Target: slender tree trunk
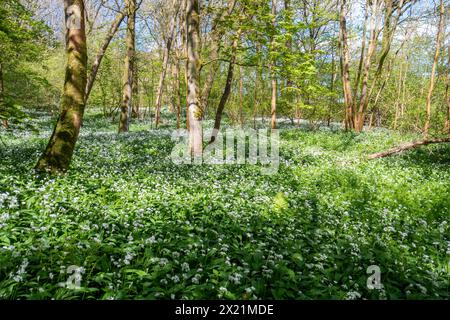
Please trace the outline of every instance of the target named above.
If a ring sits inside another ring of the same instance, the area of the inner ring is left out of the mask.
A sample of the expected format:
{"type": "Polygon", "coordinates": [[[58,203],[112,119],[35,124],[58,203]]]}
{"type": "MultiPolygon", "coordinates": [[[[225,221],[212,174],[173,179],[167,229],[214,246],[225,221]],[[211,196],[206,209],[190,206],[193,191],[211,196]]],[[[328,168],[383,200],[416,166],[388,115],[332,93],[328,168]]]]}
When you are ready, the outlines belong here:
{"type": "MultiPolygon", "coordinates": [[[[404,75],[402,81],[402,89],[401,108],[401,117],[403,117],[405,112],[406,100],[406,94],[407,90],[406,83],[407,77],[409,70],[409,64],[407,61],[406,63],[404,75]]],[[[408,58],[405,59],[408,60],[408,58]]]]}
{"type": "Polygon", "coordinates": [[[243,77],[243,69],[241,65],[239,68],[239,76],[240,74],[239,83],[239,104],[240,104],[239,108],[239,112],[240,124],[242,128],[244,125],[244,115],[243,111],[244,107],[244,99],[243,94],[244,96],[243,77]]]}
{"type": "Polygon", "coordinates": [[[229,64],[228,69],[226,82],[224,90],[219,103],[218,107],[216,111],[214,127],[210,141],[210,144],[214,142],[219,132],[221,123],[222,115],[230,94],[234,75],[234,68],[236,61],[237,49],[239,41],[240,34],[240,30],[239,30],[236,37],[233,41],[231,49],[231,55],[229,64]]]}
{"type": "Polygon", "coordinates": [[[209,97],[212,90],[213,84],[217,74],[219,64],[214,60],[217,60],[219,55],[219,43],[218,37],[213,34],[211,42],[211,52],[210,57],[211,61],[209,68],[208,73],[204,81],[203,87],[201,95],[201,102],[205,109],[205,116],[206,114],[209,102],[209,97]]]}
{"type": "Polygon", "coordinates": [[[253,116],[253,126],[255,130],[256,128],[256,121],[258,109],[258,104],[260,103],[259,98],[259,88],[261,81],[262,83],[261,77],[262,79],[262,71],[261,62],[259,58],[259,54],[261,50],[260,44],[256,44],[256,48],[258,56],[258,66],[255,71],[255,80],[254,95],[253,116]]]}
{"type": "Polygon", "coordinates": [[[66,28],[66,50],[67,60],[64,87],[60,110],[60,115],[48,144],[44,152],[38,161],[35,169],[39,171],[61,172],[66,171],[69,167],[78,137],[83,117],[85,105],[85,92],[87,80],[87,53],[85,27],[85,9],[83,0],[64,0],[66,28]]]}
{"type": "Polygon", "coordinates": [[[190,128],[189,121],[189,109],[188,96],[189,92],[188,79],[188,66],[189,62],[188,57],[188,52],[187,37],[188,29],[187,16],[186,14],[189,0],[182,0],[182,11],[185,13],[180,15],[180,22],[183,27],[180,31],[181,31],[181,39],[183,44],[184,52],[183,52],[185,60],[185,67],[184,78],[186,86],[185,87],[185,92],[186,102],[185,106],[186,122],[186,128],[189,132],[190,128]]]}
{"type": "Polygon", "coordinates": [[[200,104],[200,89],[199,85],[200,71],[200,15],[199,0],[187,0],[186,13],[186,27],[187,31],[186,35],[187,61],[187,68],[186,72],[187,76],[187,86],[188,90],[187,97],[188,110],[189,128],[189,146],[190,152],[194,157],[201,156],[202,152],[202,126],[201,122],[202,116],[202,108],[200,104]]]}
{"type": "Polygon", "coordinates": [[[365,10],[364,21],[362,38],[361,43],[361,49],[359,63],[357,75],[354,86],[354,95],[357,100],[357,98],[359,85],[361,78],[362,70],[366,47],[366,39],[368,16],[368,11],[369,5],[368,0],[367,0],[365,6],[365,10]]]}
{"type": "Polygon", "coordinates": [[[398,84],[397,91],[397,98],[395,102],[395,114],[393,128],[395,131],[397,128],[398,120],[400,116],[401,112],[401,98],[402,88],[403,80],[402,82],[403,76],[403,67],[404,66],[400,65],[399,72],[398,84]]]}
{"type": "Polygon", "coordinates": [[[373,126],[373,124],[374,112],[371,112],[369,119],[369,124],[368,129],[371,130],[373,126]]]}
{"type": "Polygon", "coordinates": [[[85,93],[85,101],[87,102],[89,98],[92,88],[102,60],[111,41],[118,29],[123,20],[126,15],[126,8],[117,15],[107,34],[101,47],[98,52],[95,60],[91,67],[89,75],[87,82],[85,93]]]}
{"type": "Polygon", "coordinates": [[[432,67],[430,79],[430,83],[426,100],[426,120],[424,128],[424,138],[428,140],[431,118],[431,101],[434,89],[435,83],[436,70],[438,62],[440,52],[442,37],[444,26],[444,16],[445,10],[444,5],[444,1],[440,0],[440,11],[439,9],[440,14],[439,23],[438,29],[436,37],[436,48],[432,67]]]}
{"type": "Polygon", "coordinates": [[[168,36],[164,50],[163,57],[163,64],[162,69],[159,80],[157,91],[155,111],[155,126],[158,127],[160,122],[160,117],[162,98],[164,85],[164,81],[166,76],[169,59],[171,49],[173,41],[174,36],[175,26],[179,10],[180,2],[179,0],[173,0],[172,4],[174,7],[174,11],[171,18],[169,26],[169,31],[168,36]]]}
{"type": "Polygon", "coordinates": [[[140,118],[140,105],[139,84],[139,73],[138,71],[139,69],[136,63],[136,59],[133,68],[134,68],[133,75],[132,96],[134,97],[132,101],[132,117],[138,119],[140,118]]]}
{"type": "MultiPolygon", "coordinates": [[[[369,91],[364,102],[364,107],[366,111],[369,106],[370,101],[376,86],[383,73],[383,67],[387,57],[390,51],[396,29],[398,25],[400,18],[404,12],[402,11],[405,4],[405,0],[399,0],[397,4],[397,9],[398,13],[394,20],[392,18],[394,11],[394,0],[384,0],[384,19],[382,45],[381,51],[378,60],[377,69],[369,91]]],[[[406,40],[404,40],[397,51],[395,55],[396,56],[403,46],[406,40]]],[[[376,38],[378,38],[379,31],[377,25],[377,33],[376,38]]],[[[380,7],[382,4],[380,1],[380,7]]],[[[408,33],[407,30],[406,37],[408,33]]]]}
{"type": "MultiPolygon", "coordinates": [[[[275,67],[276,67],[276,63],[275,59],[271,59],[270,65],[269,67],[271,75],[271,86],[272,90],[271,99],[271,128],[276,130],[277,126],[277,118],[276,114],[277,108],[277,81],[275,67]]],[[[276,26],[277,3],[277,0],[272,0],[272,14],[273,16],[272,21],[272,25],[275,30],[276,26]]],[[[271,50],[274,51],[275,49],[275,38],[273,38],[271,42],[271,50]]]]}
{"type": "Polygon", "coordinates": [[[180,129],[181,121],[181,102],[180,81],[180,62],[178,58],[179,57],[176,57],[172,69],[173,93],[172,91],[173,99],[173,103],[175,107],[177,122],[177,129],[180,129]]]}
{"type": "MultiPolygon", "coordinates": [[[[293,101],[293,96],[291,88],[292,88],[294,84],[292,80],[292,78],[290,72],[288,72],[286,76],[286,100],[289,106],[291,106],[293,101]]],[[[291,0],[284,0],[284,5],[285,13],[289,18],[289,23],[291,24],[293,23],[291,5],[291,0]]],[[[293,49],[293,45],[292,38],[289,38],[286,42],[286,47],[290,53],[293,49]]],[[[295,118],[295,115],[296,117],[295,111],[293,117],[295,118]]]]}
{"type": "Polygon", "coordinates": [[[447,105],[447,112],[445,126],[445,128],[446,134],[447,132],[450,137],[450,97],[449,93],[450,85],[450,74],[449,76],[450,70],[450,45],[448,48],[448,63],[446,77],[446,83],[445,98],[447,105]]]}
{"type": "Polygon", "coordinates": [[[347,25],[346,18],[346,10],[347,0],[341,0],[340,17],[340,47],[341,73],[344,96],[345,108],[345,126],[346,130],[353,129],[354,127],[354,103],[350,81],[350,59],[348,43],[347,25]]]}
{"type": "Polygon", "coordinates": [[[134,64],[135,48],[135,24],[136,4],[136,0],[125,0],[126,5],[127,9],[127,30],[126,41],[127,53],[125,59],[124,67],[123,84],[123,95],[122,100],[120,117],[119,124],[119,133],[129,132],[129,120],[132,103],[132,93],[134,64]]]}
{"type": "Polygon", "coordinates": [[[363,78],[360,98],[359,109],[356,115],[355,121],[355,128],[357,132],[361,132],[364,126],[365,118],[365,114],[369,100],[368,89],[369,76],[370,72],[371,60],[376,48],[376,30],[378,26],[378,9],[379,5],[378,0],[372,0],[372,11],[370,21],[370,38],[369,43],[368,52],[365,58],[363,72],[363,78]]]}
{"type": "Polygon", "coordinates": [[[208,107],[208,102],[209,98],[217,72],[219,65],[217,61],[220,51],[220,43],[222,40],[224,34],[224,30],[219,28],[219,23],[227,17],[232,14],[235,8],[236,4],[236,0],[232,0],[228,2],[228,8],[224,13],[220,12],[213,22],[211,33],[211,42],[210,46],[211,50],[210,57],[211,61],[209,69],[208,74],[204,82],[201,97],[201,101],[205,114],[208,107]]]}
{"type": "MultiPolygon", "coordinates": [[[[2,108],[4,108],[5,99],[4,98],[4,86],[3,71],[3,67],[1,63],[0,64],[0,112],[2,108]]],[[[6,129],[8,129],[9,128],[8,119],[3,119],[2,122],[2,126],[6,129]]]]}
{"type": "MultiPolygon", "coordinates": [[[[332,50],[331,65],[331,71],[330,88],[330,92],[334,92],[335,88],[335,84],[337,76],[336,69],[336,64],[335,49],[333,46],[332,50]]],[[[331,126],[332,114],[332,107],[335,103],[335,100],[333,96],[330,96],[329,102],[328,113],[327,124],[329,128],[331,126]]]]}

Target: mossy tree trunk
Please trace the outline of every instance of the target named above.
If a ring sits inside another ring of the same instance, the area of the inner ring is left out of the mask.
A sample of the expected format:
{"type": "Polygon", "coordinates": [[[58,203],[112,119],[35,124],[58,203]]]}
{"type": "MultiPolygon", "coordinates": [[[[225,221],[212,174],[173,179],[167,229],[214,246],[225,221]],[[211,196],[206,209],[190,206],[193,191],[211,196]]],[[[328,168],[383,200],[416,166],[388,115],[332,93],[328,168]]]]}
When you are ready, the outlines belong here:
{"type": "Polygon", "coordinates": [[[187,93],[188,115],[189,139],[189,148],[192,155],[197,156],[201,156],[202,152],[202,126],[201,122],[202,116],[202,109],[200,103],[200,86],[199,88],[200,70],[200,15],[199,0],[188,0],[186,8],[186,28],[187,68],[186,72],[187,78],[187,93]]]}
{"type": "Polygon", "coordinates": [[[129,132],[129,120],[131,111],[132,103],[132,99],[133,75],[134,67],[133,69],[135,54],[135,26],[136,4],[136,0],[126,0],[127,18],[127,26],[126,43],[127,53],[125,59],[123,81],[123,95],[122,100],[120,117],[119,124],[119,128],[118,132],[120,133],[129,132]]]}
{"type": "Polygon", "coordinates": [[[85,10],[83,0],[64,0],[65,9],[66,33],[66,49],[67,61],[63,93],[60,109],[60,114],[49,142],[44,152],[40,158],[35,168],[39,171],[61,172],[66,171],[69,167],[77,140],[82,122],[85,106],[85,91],[87,80],[87,53],[85,27],[85,10]]]}

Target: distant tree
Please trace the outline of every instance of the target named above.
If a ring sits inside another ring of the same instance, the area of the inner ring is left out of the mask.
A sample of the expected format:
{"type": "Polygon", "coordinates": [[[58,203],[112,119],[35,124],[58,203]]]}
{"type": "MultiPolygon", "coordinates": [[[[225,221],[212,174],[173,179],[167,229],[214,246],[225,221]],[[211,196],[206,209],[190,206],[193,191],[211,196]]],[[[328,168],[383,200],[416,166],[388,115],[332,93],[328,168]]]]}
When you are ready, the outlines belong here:
{"type": "Polygon", "coordinates": [[[9,119],[15,119],[19,120],[27,116],[19,107],[20,103],[32,100],[23,98],[41,94],[39,88],[49,86],[45,79],[28,68],[23,67],[23,63],[30,61],[37,60],[48,47],[51,36],[51,31],[41,20],[34,18],[33,12],[28,9],[18,0],[2,0],[0,7],[0,119],[4,128],[9,128],[9,119]],[[22,85],[13,85],[12,82],[18,82],[22,85]],[[8,92],[8,87],[12,88],[8,92]]]}

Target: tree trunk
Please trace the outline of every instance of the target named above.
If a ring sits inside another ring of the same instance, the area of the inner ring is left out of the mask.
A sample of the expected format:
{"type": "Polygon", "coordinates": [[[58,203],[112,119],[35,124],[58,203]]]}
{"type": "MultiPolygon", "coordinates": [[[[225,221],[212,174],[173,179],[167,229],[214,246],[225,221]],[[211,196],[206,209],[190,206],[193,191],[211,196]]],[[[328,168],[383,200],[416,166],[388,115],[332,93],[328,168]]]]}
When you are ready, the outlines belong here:
{"type": "Polygon", "coordinates": [[[450,138],[443,138],[441,139],[437,139],[425,140],[417,141],[406,143],[383,152],[372,154],[368,156],[368,159],[374,159],[386,157],[403,152],[404,151],[413,149],[422,146],[431,144],[444,143],[450,143],[450,138]]]}
{"type": "Polygon", "coordinates": [[[445,131],[450,137],[450,97],[449,93],[450,85],[450,74],[449,76],[450,70],[450,45],[448,48],[448,63],[446,77],[446,81],[445,98],[447,105],[447,112],[445,126],[445,131]]]}
{"type": "Polygon", "coordinates": [[[218,69],[218,65],[217,60],[219,56],[220,47],[220,43],[222,40],[224,34],[224,30],[218,30],[219,24],[224,19],[228,16],[232,14],[236,5],[236,0],[230,0],[226,11],[224,15],[222,9],[215,19],[211,31],[211,50],[210,57],[211,61],[208,74],[204,82],[201,97],[201,101],[205,114],[208,107],[208,102],[209,98],[216,75],[218,69]]]}
{"type": "Polygon", "coordinates": [[[199,0],[187,0],[186,13],[186,31],[187,64],[187,68],[186,72],[187,76],[187,100],[188,108],[189,130],[189,149],[191,154],[195,157],[202,156],[202,126],[201,122],[202,116],[202,109],[200,103],[200,90],[199,86],[200,70],[200,15],[199,0]]]}
{"type": "Polygon", "coordinates": [[[346,0],[342,0],[341,4],[340,13],[340,47],[341,73],[344,96],[345,110],[345,126],[346,130],[353,129],[354,127],[354,103],[350,81],[350,59],[348,43],[347,25],[346,18],[346,0]]]}
{"type": "Polygon", "coordinates": [[[441,48],[442,35],[444,27],[444,12],[445,14],[444,5],[444,0],[440,0],[439,19],[439,24],[436,37],[436,50],[434,54],[433,65],[431,69],[430,84],[428,91],[426,105],[426,110],[427,114],[425,122],[425,126],[423,130],[423,134],[425,139],[429,139],[428,138],[430,132],[431,112],[431,99],[433,95],[434,88],[436,75],[436,70],[439,58],[439,55],[441,48]]]}
{"type": "Polygon", "coordinates": [[[363,29],[361,44],[361,49],[359,61],[358,70],[354,86],[354,95],[357,100],[357,98],[359,85],[361,78],[362,71],[365,52],[366,44],[367,25],[368,19],[368,11],[369,5],[366,1],[365,7],[365,11],[363,29]]]}
{"type": "MultiPolygon", "coordinates": [[[[364,108],[367,110],[373,93],[376,86],[379,80],[383,73],[383,67],[387,57],[390,51],[396,29],[398,25],[400,18],[404,12],[403,9],[405,2],[404,0],[400,0],[396,3],[398,14],[392,22],[392,18],[394,11],[394,0],[384,0],[385,9],[383,30],[382,46],[378,61],[377,69],[369,91],[367,95],[364,108]]],[[[395,55],[396,56],[403,46],[406,40],[404,40],[401,44],[395,55]]],[[[377,28],[377,34],[376,38],[378,38],[379,31],[377,28]]],[[[385,83],[382,86],[384,87],[385,83]]]]}
{"type": "Polygon", "coordinates": [[[239,112],[240,124],[242,128],[244,125],[244,115],[243,111],[244,107],[244,99],[243,94],[244,96],[243,79],[243,69],[241,65],[239,68],[239,76],[240,74],[239,83],[239,112]]]}
{"type": "MultiPolygon", "coordinates": [[[[277,108],[277,83],[275,67],[276,67],[276,63],[275,59],[271,59],[270,65],[269,67],[271,75],[271,86],[272,90],[271,97],[271,128],[276,130],[277,126],[277,118],[276,114],[277,108]]],[[[276,28],[277,0],[272,0],[272,6],[271,10],[273,18],[272,19],[272,25],[274,29],[276,28]]],[[[275,49],[275,39],[273,36],[271,43],[271,50],[274,51],[275,49]]]]}
{"type": "Polygon", "coordinates": [[[376,30],[378,27],[378,6],[379,8],[378,0],[372,0],[372,9],[370,21],[370,37],[368,51],[364,61],[363,76],[363,82],[362,82],[360,98],[359,109],[355,117],[355,128],[357,132],[361,132],[364,126],[365,118],[365,112],[366,112],[369,99],[368,90],[368,86],[369,76],[370,72],[371,60],[376,48],[376,30]]]}
{"type": "Polygon", "coordinates": [[[190,128],[189,123],[189,111],[188,94],[189,90],[188,81],[188,63],[189,65],[188,55],[187,34],[188,30],[187,15],[186,15],[188,4],[188,0],[182,0],[182,12],[185,13],[180,15],[180,24],[183,26],[180,31],[181,35],[181,39],[183,44],[184,50],[183,54],[185,59],[185,70],[184,74],[185,88],[185,93],[186,101],[185,107],[186,121],[186,128],[189,132],[190,128]]]}
{"type": "MultiPolygon", "coordinates": [[[[285,87],[286,93],[286,100],[289,107],[292,105],[293,97],[291,88],[293,87],[293,83],[291,75],[291,72],[287,72],[286,77],[285,87]]],[[[285,14],[288,18],[288,22],[289,24],[293,24],[293,13],[291,9],[291,0],[284,0],[284,6],[285,14]]],[[[293,48],[293,44],[292,37],[289,37],[287,41],[286,42],[286,47],[288,50],[288,52],[292,52],[293,48]]],[[[283,92],[283,90],[280,91],[283,92]]],[[[295,118],[295,113],[294,116],[295,118]]]]}
{"type": "MultiPolygon", "coordinates": [[[[5,100],[4,97],[4,86],[3,71],[3,67],[1,63],[0,64],[0,112],[4,107],[5,100]]],[[[2,120],[2,126],[6,129],[8,129],[9,128],[8,119],[7,120],[6,118],[2,120]]]]}
{"type": "Polygon", "coordinates": [[[49,171],[53,173],[66,171],[69,167],[79,133],[83,117],[85,106],[85,92],[87,80],[87,53],[85,27],[85,15],[84,2],[81,0],[64,0],[66,28],[66,50],[67,60],[64,87],[60,110],[60,115],[48,144],[43,154],[35,167],[37,171],[49,171]]]}
{"type": "Polygon", "coordinates": [[[140,118],[140,106],[141,100],[140,102],[139,87],[139,73],[138,71],[139,69],[136,63],[136,59],[133,67],[134,67],[133,77],[132,94],[134,98],[133,97],[132,104],[132,117],[138,119],[140,118]]]}
{"type": "Polygon", "coordinates": [[[234,74],[234,68],[236,61],[237,49],[239,41],[240,33],[239,29],[238,33],[233,41],[231,49],[231,55],[228,70],[226,82],[224,90],[219,103],[218,107],[216,111],[214,127],[211,138],[209,143],[213,143],[218,135],[220,128],[223,111],[228,100],[231,90],[234,74]]]}
{"type": "MultiPolygon", "coordinates": [[[[332,47],[331,62],[331,71],[330,88],[330,92],[334,92],[335,90],[335,84],[337,76],[336,71],[336,59],[335,55],[336,51],[334,46],[332,47]]],[[[327,126],[330,127],[331,125],[331,121],[333,117],[332,114],[332,107],[335,103],[335,99],[334,97],[330,95],[329,102],[327,121],[327,126]]]]}
{"type": "Polygon", "coordinates": [[[217,60],[219,55],[219,46],[218,42],[221,41],[217,39],[220,38],[213,33],[213,36],[211,42],[211,52],[210,57],[211,61],[209,68],[208,73],[205,79],[201,95],[201,102],[206,114],[207,108],[208,108],[209,98],[218,69],[219,64],[214,60],[217,60]]]}
{"type": "Polygon", "coordinates": [[[255,130],[256,128],[256,119],[258,110],[259,98],[259,88],[261,81],[262,83],[261,77],[262,79],[262,71],[261,62],[259,56],[260,50],[261,52],[261,48],[260,44],[256,44],[256,48],[258,56],[258,65],[255,71],[255,77],[254,96],[253,117],[253,126],[255,130]]]}
{"type": "Polygon", "coordinates": [[[174,36],[175,26],[179,10],[180,2],[179,0],[173,0],[172,4],[174,7],[174,11],[171,18],[169,26],[168,36],[164,50],[163,57],[163,65],[158,84],[156,100],[155,113],[155,125],[157,129],[160,122],[160,116],[164,83],[165,78],[166,76],[170,53],[174,36]]]}
{"type": "Polygon", "coordinates": [[[393,128],[395,130],[397,129],[398,121],[399,118],[401,113],[401,97],[403,81],[403,65],[401,64],[399,68],[399,74],[397,92],[397,98],[395,101],[395,114],[393,128]]]}
{"type": "Polygon", "coordinates": [[[126,14],[126,8],[117,15],[113,23],[110,28],[106,37],[101,47],[98,52],[95,60],[92,65],[87,82],[85,93],[85,101],[87,102],[89,98],[92,88],[102,60],[111,41],[118,29],[124,18],[126,14]]]}
{"type": "Polygon", "coordinates": [[[127,26],[126,43],[127,53],[125,59],[124,67],[123,84],[123,94],[121,107],[121,111],[119,123],[119,128],[118,132],[120,133],[129,132],[129,120],[132,103],[132,93],[134,64],[135,48],[135,26],[136,4],[136,0],[126,0],[127,14],[127,26]]]}
{"type": "Polygon", "coordinates": [[[172,67],[172,74],[173,88],[172,93],[173,99],[173,103],[175,107],[177,120],[177,129],[180,129],[181,121],[181,102],[180,81],[180,62],[178,58],[179,57],[176,57],[174,63],[172,67]]]}

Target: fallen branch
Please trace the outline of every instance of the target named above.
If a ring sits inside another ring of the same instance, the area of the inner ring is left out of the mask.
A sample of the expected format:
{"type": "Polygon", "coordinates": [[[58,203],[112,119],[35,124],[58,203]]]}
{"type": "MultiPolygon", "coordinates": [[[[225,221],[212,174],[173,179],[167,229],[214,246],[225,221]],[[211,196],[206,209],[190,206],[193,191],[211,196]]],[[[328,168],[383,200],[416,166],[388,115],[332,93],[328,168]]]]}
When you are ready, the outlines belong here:
{"type": "Polygon", "coordinates": [[[387,157],[395,154],[422,146],[431,144],[444,143],[450,143],[450,138],[439,138],[437,139],[431,139],[416,141],[411,142],[403,144],[397,147],[387,150],[383,152],[372,154],[368,156],[368,159],[374,159],[387,157]]]}

